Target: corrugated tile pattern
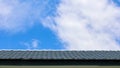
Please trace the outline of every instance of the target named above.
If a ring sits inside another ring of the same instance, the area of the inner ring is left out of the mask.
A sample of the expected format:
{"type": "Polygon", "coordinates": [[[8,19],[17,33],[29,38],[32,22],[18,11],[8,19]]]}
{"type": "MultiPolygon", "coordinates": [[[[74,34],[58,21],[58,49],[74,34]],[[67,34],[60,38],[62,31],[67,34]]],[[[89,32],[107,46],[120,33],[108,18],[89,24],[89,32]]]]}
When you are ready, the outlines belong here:
{"type": "Polygon", "coordinates": [[[40,59],[44,60],[45,59],[49,60],[50,59],[57,60],[61,59],[59,60],[63,59],[62,60],[66,59],[71,60],[69,59],[76,60],[94,60],[92,59],[97,60],[95,59],[100,60],[106,59],[104,60],[108,59],[109,60],[120,60],[120,51],[0,51],[0,59],[40,59]]]}

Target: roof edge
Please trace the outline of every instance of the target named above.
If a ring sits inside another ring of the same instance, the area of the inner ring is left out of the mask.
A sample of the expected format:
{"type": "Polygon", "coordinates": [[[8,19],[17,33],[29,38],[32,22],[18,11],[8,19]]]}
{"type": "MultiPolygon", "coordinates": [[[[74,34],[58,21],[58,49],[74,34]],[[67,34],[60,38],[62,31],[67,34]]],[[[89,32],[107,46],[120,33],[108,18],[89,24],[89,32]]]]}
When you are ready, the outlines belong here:
{"type": "Polygon", "coordinates": [[[120,51],[120,50],[68,50],[62,49],[58,50],[46,49],[40,49],[42,50],[38,49],[0,49],[0,51],[120,51]]]}

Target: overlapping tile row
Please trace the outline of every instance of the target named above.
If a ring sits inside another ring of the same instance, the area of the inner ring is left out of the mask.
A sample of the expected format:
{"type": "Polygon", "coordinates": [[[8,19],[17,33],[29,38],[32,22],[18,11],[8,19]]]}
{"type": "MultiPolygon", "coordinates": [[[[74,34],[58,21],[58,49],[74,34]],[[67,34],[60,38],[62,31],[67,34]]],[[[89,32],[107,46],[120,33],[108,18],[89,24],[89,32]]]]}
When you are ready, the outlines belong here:
{"type": "Polygon", "coordinates": [[[27,60],[32,59],[47,60],[105,60],[103,59],[108,60],[106,59],[111,60],[120,60],[120,51],[0,51],[0,59],[29,59],[27,60]]]}

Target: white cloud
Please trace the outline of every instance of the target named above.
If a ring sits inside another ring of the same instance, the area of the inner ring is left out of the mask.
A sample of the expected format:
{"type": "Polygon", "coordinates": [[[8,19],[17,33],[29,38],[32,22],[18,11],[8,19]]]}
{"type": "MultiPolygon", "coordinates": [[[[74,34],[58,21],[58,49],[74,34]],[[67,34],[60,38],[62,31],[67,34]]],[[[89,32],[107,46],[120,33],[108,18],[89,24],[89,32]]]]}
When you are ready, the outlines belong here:
{"type": "Polygon", "coordinates": [[[40,41],[36,39],[32,39],[31,41],[22,42],[21,45],[23,45],[27,47],[27,49],[34,49],[38,48],[39,44],[40,46],[40,41]]]}
{"type": "MultiPolygon", "coordinates": [[[[55,28],[56,32],[61,40],[61,41],[65,43],[65,47],[66,49],[75,50],[120,50],[120,44],[114,39],[119,39],[120,37],[120,18],[120,8],[116,6],[115,5],[111,0],[62,0],[58,8],[57,9],[58,17],[57,15],[54,19],[56,22],[55,28]]],[[[50,27],[50,24],[49,25],[50,27]]]]}
{"type": "Polygon", "coordinates": [[[10,33],[14,33],[24,31],[31,27],[35,24],[36,20],[40,20],[41,18],[41,14],[45,13],[41,11],[43,11],[43,9],[45,9],[45,4],[46,6],[47,1],[39,1],[39,2],[36,0],[30,0],[32,1],[24,0],[25,1],[17,0],[10,0],[12,1],[6,0],[0,0],[0,31],[8,32],[10,33]]]}
{"type": "Polygon", "coordinates": [[[39,44],[39,41],[35,39],[33,39],[31,43],[33,44],[31,44],[33,48],[37,48],[39,44]]]}
{"type": "Polygon", "coordinates": [[[9,1],[5,0],[0,0],[0,30],[4,30],[8,32],[8,31],[11,32],[15,32],[23,29],[23,27],[31,26],[29,24],[33,23],[28,20],[29,19],[30,19],[29,16],[31,16],[27,13],[29,12],[28,5],[29,7],[28,3],[26,6],[24,3],[20,3],[18,0],[12,1],[14,0],[9,1]],[[26,22],[26,24],[24,20],[25,20],[26,18],[29,22],[30,23],[26,22]],[[28,19],[27,18],[28,16],[28,19]]]}

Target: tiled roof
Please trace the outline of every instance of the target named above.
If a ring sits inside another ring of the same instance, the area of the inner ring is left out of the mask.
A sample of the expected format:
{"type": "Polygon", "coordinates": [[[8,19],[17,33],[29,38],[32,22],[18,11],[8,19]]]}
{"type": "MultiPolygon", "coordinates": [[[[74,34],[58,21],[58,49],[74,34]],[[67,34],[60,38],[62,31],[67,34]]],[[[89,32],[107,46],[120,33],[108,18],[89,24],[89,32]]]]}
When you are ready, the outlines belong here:
{"type": "Polygon", "coordinates": [[[0,51],[0,59],[23,59],[27,60],[32,59],[39,60],[37,59],[42,60],[120,60],[120,51],[0,51]]]}

